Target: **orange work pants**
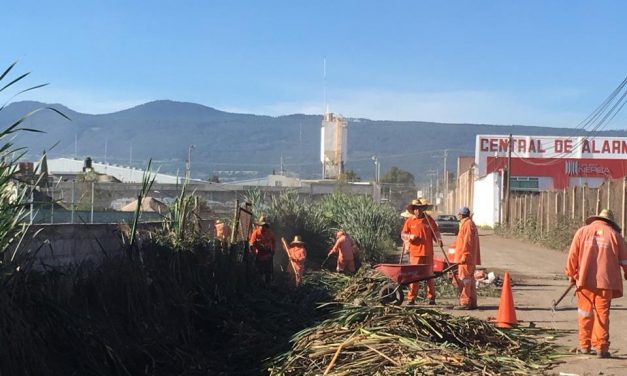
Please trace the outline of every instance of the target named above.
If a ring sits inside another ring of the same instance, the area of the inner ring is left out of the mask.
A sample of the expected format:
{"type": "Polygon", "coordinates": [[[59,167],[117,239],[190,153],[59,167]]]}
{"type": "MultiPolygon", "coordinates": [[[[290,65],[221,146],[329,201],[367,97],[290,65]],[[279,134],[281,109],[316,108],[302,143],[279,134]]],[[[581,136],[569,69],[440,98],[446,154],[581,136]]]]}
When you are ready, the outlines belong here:
{"type": "MultiPolygon", "coordinates": [[[[414,256],[410,255],[410,264],[414,265],[419,264],[430,264],[433,268],[433,258],[425,256],[414,256]]],[[[425,281],[426,289],[426,298],[429,300],[435,300],[435,279],[429,279],[425,281]]],[[[409,284],[409,288],[407,298],[409,300],[415,299],[419,294],[420,286],[418,281],[413,283],[409,284]]],[[[431,269],[431,275],[433,272],[431,269]]]]}
{"type": "Polygon", "coordinates": [[[476,266],[467,264],[459,264],[458,267],[458,274],[459,284],[458,288],[459,294],[459,304],[464,306],[477,307],[477,301],[476,284],[474,276],[476,266]]]}
{"type": "Polygon", "coordinates": [[[289,273],[291,277],[291,281],[293,282],[295,286],[299,286],[302,282],[302,278],[304,271],[304,263],[296,262],[292,262],[292,264],[288,266],[289,273]]]}
{"type": "Polygon", "coordinates": [[[355,271],[355,264],[354,259],[348,260],[338,258],[336,269],[337,272],[341,272],[345,273],[349,272],[350,273],[354,273],[355,271]]]}
{"type": "Polygon", "coordinates": [[[585,349],[593,347],[599,352],[607,352],[609,348],[609,318],[612,295],[612,291],[606,289],[588,288],[580,287],[576,293],[578,304],[579,344],[580,348],[585,349]]]}

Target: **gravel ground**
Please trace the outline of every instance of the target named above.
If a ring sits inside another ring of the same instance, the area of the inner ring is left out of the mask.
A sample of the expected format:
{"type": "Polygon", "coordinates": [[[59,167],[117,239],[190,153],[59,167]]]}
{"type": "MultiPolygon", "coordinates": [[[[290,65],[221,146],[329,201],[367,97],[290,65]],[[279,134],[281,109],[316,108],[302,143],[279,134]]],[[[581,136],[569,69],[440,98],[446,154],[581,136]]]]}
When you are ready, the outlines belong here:
{"type": "MultiPolygon", "coordinates": [[[[577,321],[576,300],[572,294],[566,296],[554,313],[551,309],[551,303],[561,295],[568,285],[563,272],[566,260],[567,253],[544,248],[537,245],[516,240],[502,238],[489,231],[481,231],[480,239],[481,243],[482,268],[495,272],[501,276],[505,272],[509,272],[513,283],[512,289],[517,318],[522,326],[528,326],[531,322],[540,327],[570,330],[569,334],[556,340],[558,344],[565,346],[569,349],[577,347],[577,321]]],[[[610,316],[611,359],[598,359],[594,356],[584,355],[574,355],[567,358],[565,363],[557,365],[547,373],[557,375],[627,375],[627,337],[625,333],[627,326],[627,296],[613,300],[610,316]]],[[[479,296],[479,310],[463,312],[450,310],[455,314],[471,315],[483,319],[494,318],[498,312],[499,297],[489,298],[479,296]]],[[[445,244],[452,243],[456,237],[444,235],[445,244]]],[[[443,306],[447,307],[454,304],[454,300],[438,302],[443,306]]],[[[627,285],[624,291],[627,295],[627,285]]]]}

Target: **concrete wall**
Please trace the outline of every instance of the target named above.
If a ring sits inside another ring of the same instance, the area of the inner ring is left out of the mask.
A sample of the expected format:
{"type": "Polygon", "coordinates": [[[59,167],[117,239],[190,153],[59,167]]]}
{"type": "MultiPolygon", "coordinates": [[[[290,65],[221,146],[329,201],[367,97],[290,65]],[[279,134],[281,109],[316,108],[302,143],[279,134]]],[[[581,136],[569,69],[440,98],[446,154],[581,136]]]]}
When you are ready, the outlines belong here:
{"type": "Polygon", "coordinates": [[[487,226],[494,227],[499,221],[501,188],[501,176],[497,173],[492,173],[474,181],[474,190],[472,210],[474,211],[473,220],[477,226],[487,226]]]}
{"type": "Polygon", "coordinates": [[[475,157],[473,156],[460,156],[457,160],[457,176],[460,176],[471,169],[475,162],[475,157]]]}
{"type": "Polygon", "coordinates": [[[455,198],[456,201],[454,211],[461,207],[466,206],[473,210],[474,210],[474,202],[473,204],[474,196],[474,170],[470,169],[459,176],[457,180],[457,184],[455,198]]]}
{"type": "MultiPolygon", "coordinates": [[[[120,225],[112,224],[60,224],[50,225],[45,224],[41,225],[31,225],[20,247],[20,252],[37,252],[36,268],[41,268],[43,264],[51,266],[58,266],[89,261],[97,262],[106,255],[114,255],[122,253],[125,240],[124,234],[127,229],[120,225]]],[[[156,226],[158,224],[141,224],[140,230],[156,226]]],[[[15,250],[9,250],[4,257],[9,259],[15,250]]]]}

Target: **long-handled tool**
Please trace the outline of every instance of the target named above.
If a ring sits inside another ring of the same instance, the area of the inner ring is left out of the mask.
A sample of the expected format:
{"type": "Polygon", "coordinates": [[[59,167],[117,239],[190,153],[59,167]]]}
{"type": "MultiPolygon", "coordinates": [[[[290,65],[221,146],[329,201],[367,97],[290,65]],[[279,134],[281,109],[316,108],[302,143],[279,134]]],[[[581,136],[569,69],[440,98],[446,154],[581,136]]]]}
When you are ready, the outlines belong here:
{"type": "Polygon", "coordinates": [[[331,255],[329,252],[321,265],[321,269],[322,269],[330,257],[331,255]]]}
{"type": "Polygon", "coordinates": [[[283,247],[288,257],[288,260],[293,271],[294,271],[295,275],[297,274],[296,269],[296,268],[293,263],[289,250],[288,246],[284,238],[282,237],[281,239],[283,247]]]}
{"type": "Polygon", "coordinates": [[[403,262],[404,255],[406,251],[406,243],[407,242],[403,241],[403,244],[401,253],[399,261],[399,265],[401,265],[403,262]]]}
{"type": "Polygon", "coordinates": [[[552,311],[555,311],[557,306],[565,297],[576,284],[573,282],[571,282],[571,283],[563,293],[557,300],[553,300],[551,306],[552,311]]]}
{"type": "Polygon", "coordinates": [[[301,281],[301,278],[292,259],[288,246],[285,239],[282,237],[281,239],[283,247],[288,257],[288,260],[292,269],[294,273],[295,279],[295,284],[296,286],[300,285],[301,281]]]}

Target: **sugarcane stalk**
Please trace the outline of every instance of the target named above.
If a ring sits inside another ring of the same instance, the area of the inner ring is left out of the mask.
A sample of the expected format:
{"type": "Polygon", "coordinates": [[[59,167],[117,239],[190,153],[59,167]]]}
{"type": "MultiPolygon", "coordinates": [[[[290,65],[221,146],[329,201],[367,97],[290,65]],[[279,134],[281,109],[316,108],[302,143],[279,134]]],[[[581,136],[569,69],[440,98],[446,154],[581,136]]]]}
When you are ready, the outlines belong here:
{"type": "Polygon", "coordinates": [[[331,369],[332,369],[336,362],[338,357],[341,352],[343,347],[347,346],[355,342],[356,339],[353,339],[351,334],[351,337],[350,337],[338,347],[330,363],[326,369],[323,375],[324,376],[328,375],[331,369]]]}

